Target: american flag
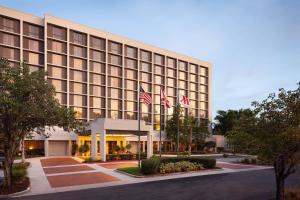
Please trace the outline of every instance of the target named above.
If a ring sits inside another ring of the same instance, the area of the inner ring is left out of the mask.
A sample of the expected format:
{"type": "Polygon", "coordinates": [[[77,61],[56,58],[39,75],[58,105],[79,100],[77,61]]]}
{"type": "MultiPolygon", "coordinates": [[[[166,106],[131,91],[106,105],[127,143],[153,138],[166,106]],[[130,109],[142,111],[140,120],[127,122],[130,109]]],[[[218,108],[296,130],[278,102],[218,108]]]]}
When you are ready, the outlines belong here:
{"type": "Polygon", "coordinates": [[[146,93],[142,87],[141,85],[140,88],[139,95],[140,101],[141,101],[147,105],[151,104],[152,103],[152,99],[151,96],[147,93],[146,93]]]}

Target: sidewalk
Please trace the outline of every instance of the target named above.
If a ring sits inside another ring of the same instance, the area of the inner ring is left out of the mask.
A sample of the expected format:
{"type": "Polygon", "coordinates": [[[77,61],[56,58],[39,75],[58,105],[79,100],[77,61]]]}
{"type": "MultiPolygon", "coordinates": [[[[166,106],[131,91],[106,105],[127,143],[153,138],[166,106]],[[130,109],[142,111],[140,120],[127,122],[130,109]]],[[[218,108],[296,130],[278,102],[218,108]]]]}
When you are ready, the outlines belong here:
{"type": "MultiPolygon", "coordinates": [[[[89,164],[85,163],[73,165],[66,165],[46,167],[43,168],[40,161],[41,158],[34,158],[30,159],[26,159],[31,163],[31,167],[28,168],[28,174],[30,178],[31,182],[31,189],[28,193],[24,194],[24,196],[58,192],[78,190],[92,188],[96,188],[120,185],[148,182],[164,180],[198,176],[204,176],[218,174],[231,173],[243,171],[248,171],[266,169],[270,167],[260,166],[248,166],[243,165],[224,162],[218,162],[217,165],[222,165],[225,167],[223,169],[215,170],[205,170],[197,172],[174,174],[160,176],[156,176],[141,178],[135,178],[118,172],[114,169],[102,166],[111,163],[103,163],[102,162],[100,166],[99,163],[95,163],[89,164]],[[95,179],[98,174],[101,180],[102,176],[104,180],[97,183],[91,184],[81,184],[85,182],[83,181],[89,182],[90,178],[95,179]],[[85,170],[75,171],[63,171],[69,167],[74,167],[75,165],[78,168],[78,166],[82,166],[85,170]],[[68,184],[67,177],[70,181],[69,186],[64,186],[64,184],[68,184]],[[78,179],[80,181],[79,185],[74,185],[78,179]],[[63,181],[63,183],[54,184],[58,181],[59,182],[63,181]],[[45,174],[48,170],[52,173],[45,174]],[[108,176],[108,181],[105,180],[108,176]],[[56,179],[54,181],[51,179],[56,179]],[[91,175],[89,178],[89,174],[91,175]],[[77,179],[75,178],[79,176],[77,179]]],[[[138,162],[130,162],[131,164],[138,162]]]]}

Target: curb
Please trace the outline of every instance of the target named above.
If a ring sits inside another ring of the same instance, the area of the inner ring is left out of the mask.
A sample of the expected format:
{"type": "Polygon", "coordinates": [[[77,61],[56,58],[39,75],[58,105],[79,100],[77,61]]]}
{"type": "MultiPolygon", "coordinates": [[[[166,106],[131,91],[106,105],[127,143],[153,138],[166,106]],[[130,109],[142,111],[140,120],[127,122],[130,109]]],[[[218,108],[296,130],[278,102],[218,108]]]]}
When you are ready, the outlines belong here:
{"type": "Polygon", "coordinates": [[[28,188],[22,191],[18,192],[5,195],[0,195],[0,199],[11,197],[15,197],[21,195],[22,195],[30,191],[31,189],[30,185],[28,188]]]}

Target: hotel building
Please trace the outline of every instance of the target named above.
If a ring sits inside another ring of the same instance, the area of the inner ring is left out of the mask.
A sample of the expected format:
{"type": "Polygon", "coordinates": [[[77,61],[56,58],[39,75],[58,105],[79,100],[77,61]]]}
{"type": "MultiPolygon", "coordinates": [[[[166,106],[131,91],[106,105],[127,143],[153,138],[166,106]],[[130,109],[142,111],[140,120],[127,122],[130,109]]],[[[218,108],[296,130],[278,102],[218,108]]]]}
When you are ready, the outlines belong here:
{"type": "MultiPolygon", "coordinates": [[[[46,79],[49,83],[53,84],[56,90],[56,97],[62,105],[73,108],[77,113],[77,118],[84,121],[93,121],[103,125],[98,132],[106,131],[104,152],[111,153],[113,146],[118,145],[122,146],[130,142],[136,150],[136,137],[134,131],[137,131],[138,103],[138,87],[139,83],[152,97],[153,101],[152,105],[148,106],[141,104],[141,116],[148,138],[142,137],[142,148],[145,152],[147,148],[146,140],[151,142],[152,149],[157,150],[158,132],[160,122],[165,126],[167,120],[171,117],[177,96],[177,91],[190,99],[191,109],[183,111],[186,116],[189,112],[197,118],[201,123],[206,124],[211,120],[211,75],[212,71],[211,64],[207,62],[120,36],[49,15],[38,17],[8,8],[0,7],[0,57],[6,57],[12,65],[19,64],[21,60],[29,64],[31,72],[42,69],[48,71],[46,79]],[[162,85],[173,107],[163,112],[163,116],[160,120],[160,89],[162,85]]],[[[69,155],[72,142],[76,142],[80,145],[84,143],[91,143],[92,151],[99,152],[100,143],[96,142],[101,140],[99,135],[78,136],[72,133],[58,133],[64,131],[58,130],[49,137],[37,135],[32,139],[26,141],[26,148],[44,148],[46,156],[55,155],[69,155]]],[[[165,145],[165,150],[169,150],[171,144],[164,137],[165,145]]]]}

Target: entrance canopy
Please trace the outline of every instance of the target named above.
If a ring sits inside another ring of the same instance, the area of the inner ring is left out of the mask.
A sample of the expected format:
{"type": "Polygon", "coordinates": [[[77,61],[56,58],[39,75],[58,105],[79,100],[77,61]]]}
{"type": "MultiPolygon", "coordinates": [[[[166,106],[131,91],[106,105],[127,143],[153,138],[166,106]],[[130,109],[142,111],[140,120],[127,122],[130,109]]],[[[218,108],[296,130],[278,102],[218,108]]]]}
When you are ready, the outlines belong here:
{"type": "Polygon", "coordinates": [[[100,134],[100,158],[102,161],[106,161],[106,134],[130,134],[144,136],[148,135],[147,136],[147,146],[150,148],[147,148],[147,157],[151,157],[153,153],[152,142],[152,126],[150,125],[146,125],[146,121],[140,121],[140,132],[138,132],[138,120],[127,120],[115,119],[103,118],[99,118],[92,121],[90,122],[91,132],[92,137],[91,148],[91,153],[92,159],[96,159],[97,155],[97,134],[100,134]]]}

